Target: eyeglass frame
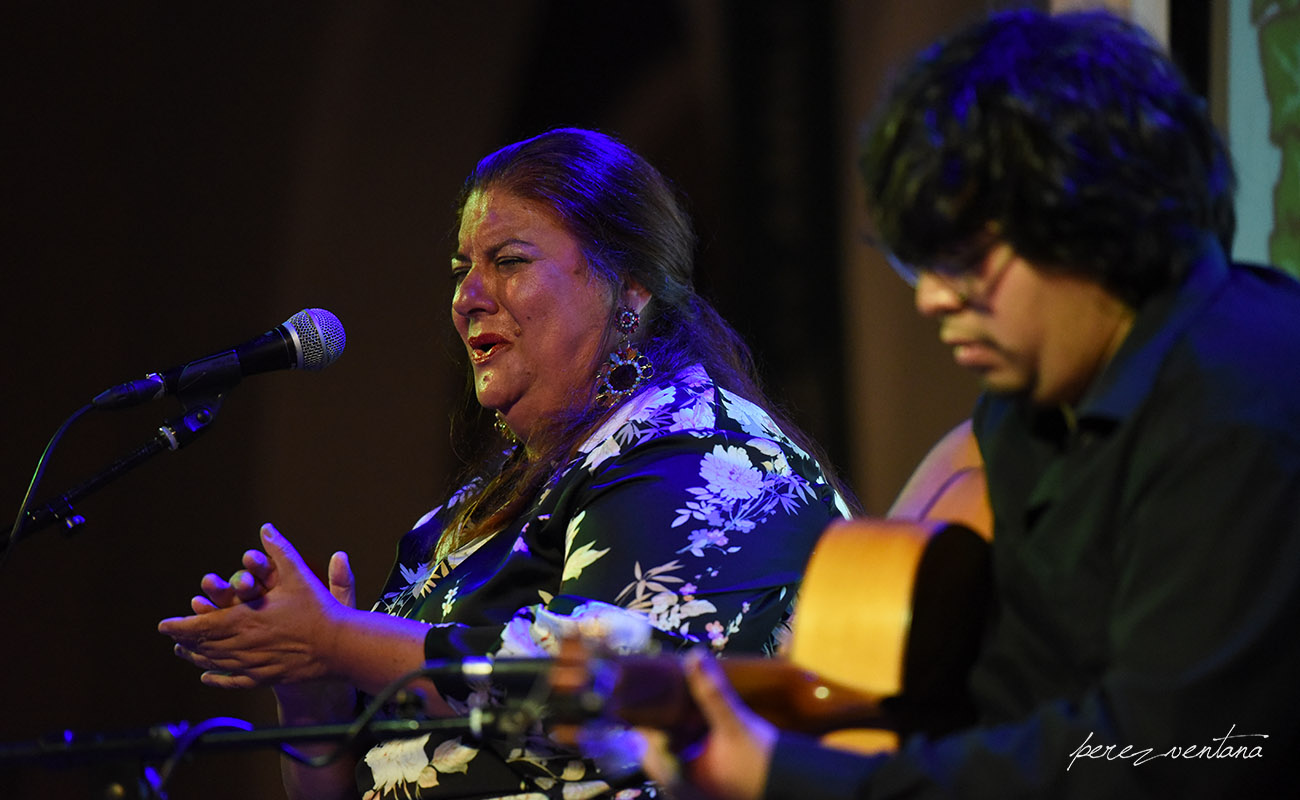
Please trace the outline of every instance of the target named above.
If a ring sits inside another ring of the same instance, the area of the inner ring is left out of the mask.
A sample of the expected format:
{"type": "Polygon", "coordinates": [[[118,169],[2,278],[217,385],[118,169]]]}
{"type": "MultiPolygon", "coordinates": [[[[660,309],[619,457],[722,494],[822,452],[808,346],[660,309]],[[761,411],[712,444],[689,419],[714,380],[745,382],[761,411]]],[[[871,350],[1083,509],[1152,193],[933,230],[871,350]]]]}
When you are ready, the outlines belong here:
{"type": "Polygon", "coordinates": [[[867,243],[882,253],[892,270],[910,286],[916,288],[922,273],[930,274],[942,283],[958,300],[963,306],[986,307],[1014,259],[1009,253],[987,276],[983,275],[983,262],[992,250],[992,243],[984,243],[952,262],[940,262],[924,267],[916,267],[901,260],[888,247],[870,238],[867,243]]]}

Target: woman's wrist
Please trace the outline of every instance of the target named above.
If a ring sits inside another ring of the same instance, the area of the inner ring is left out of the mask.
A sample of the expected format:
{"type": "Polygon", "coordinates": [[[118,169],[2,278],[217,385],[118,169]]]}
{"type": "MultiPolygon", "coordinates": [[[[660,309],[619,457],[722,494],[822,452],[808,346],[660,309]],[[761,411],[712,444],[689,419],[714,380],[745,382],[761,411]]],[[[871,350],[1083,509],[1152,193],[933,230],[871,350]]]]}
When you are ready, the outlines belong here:
{"type": "Polygon", "coordinates": [[[325,621],[326,629],[318,638],[319,651],[314,654],[316,662],[322,666],[322,677],[345,681],[368,693],[375,694],[383,690],[393,681],[422,666],[424,662],[424,641],[430,626],[426,623],[376,612],[339,607],[328,613],[325,621]]]}
{"type": "Polygon", "coordinates": [[[278,706],[281,723],[287,725],[323,724],[350,721],[356,713],[356,689],[343,681],[314,681],[295,684],[281,684],[273,687],[278,706]]]}
{"type": "Polygon", "coordinates": [[[348,647],[366,647],[366,620],[373,614],[339,604],[326,610],[320,620],[320,632],[315,636],[316,650],[312,659],[322,670],[321,680],[353,680],[351,673],[355,668],[355,655],[348,654],[348,647]]]}

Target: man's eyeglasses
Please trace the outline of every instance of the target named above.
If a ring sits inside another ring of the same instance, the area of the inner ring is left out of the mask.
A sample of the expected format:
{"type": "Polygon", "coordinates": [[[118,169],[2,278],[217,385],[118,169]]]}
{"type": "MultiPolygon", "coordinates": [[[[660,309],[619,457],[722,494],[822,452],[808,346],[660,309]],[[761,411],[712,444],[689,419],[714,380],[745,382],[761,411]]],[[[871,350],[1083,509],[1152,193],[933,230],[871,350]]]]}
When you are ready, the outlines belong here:
{"type": "Polygon", "coordinates": [[[909,286],[916,287],[922,274],[929,274],[944,284],[956,297],[962,305],[982,307],[987,305],[1003,276],[1014,259],[1009,249],[1004,249],[1000,254],[998,262],[991,267],[986,262],[992,250],[986,247],[974,249],[969,253],[957,258],[941,261],[922,267],[912,265],[901,260],[887,248],[877,245],[891,267],[909,286]]]}

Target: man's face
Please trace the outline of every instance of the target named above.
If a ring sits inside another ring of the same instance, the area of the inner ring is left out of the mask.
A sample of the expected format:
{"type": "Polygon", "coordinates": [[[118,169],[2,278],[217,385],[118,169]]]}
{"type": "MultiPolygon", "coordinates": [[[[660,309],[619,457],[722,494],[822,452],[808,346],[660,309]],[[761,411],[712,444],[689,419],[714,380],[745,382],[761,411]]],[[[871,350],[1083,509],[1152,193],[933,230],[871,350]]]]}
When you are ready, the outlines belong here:
{"type": "Polygon", "coordinates": [[[916,308],[922,315],[940,320],[940,340],[952,349],[955,363],[976,373],[987,391],[998,393],[1022,393],[1038,405],[1075,404],[1121,344],[1131,325],[1135,312],[1096,283],[1080,277],[1039,269],[1018,255],[1010,245],[999,241],[985,254],[971,274],[953,278],[925,269],[919,273],[915,289],[916,308]]]}

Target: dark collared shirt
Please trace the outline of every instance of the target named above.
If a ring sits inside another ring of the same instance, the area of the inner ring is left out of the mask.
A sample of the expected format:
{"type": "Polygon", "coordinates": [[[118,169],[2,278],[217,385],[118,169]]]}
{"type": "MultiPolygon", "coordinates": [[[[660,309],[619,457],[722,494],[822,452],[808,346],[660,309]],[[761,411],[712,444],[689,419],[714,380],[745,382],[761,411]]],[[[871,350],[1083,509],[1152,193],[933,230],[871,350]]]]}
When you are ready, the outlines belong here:
{"type": "Polygon", "coordinates": [[[1300,700],[1300,284],[1271,270],[1227,265],[1216,245],[1209,247],[1181,287],[1144,304],[1126,341],[1073,413],[1031,408],[1016,397],[983,396],[976,410],[975,428],[987,466],[995,522],[994,563],[998,608],[971,683],[984,722],[968,732],[933,741],[914,737],[895,757],[870,759],[831,753],[794,737],[781,738],[768,782],[768,798],[867,797],[1269,797],[1277,786],[1296,782],[1300,700]],[[816,773],[818,791],[811,791],[805,776],[816,773]]]}

